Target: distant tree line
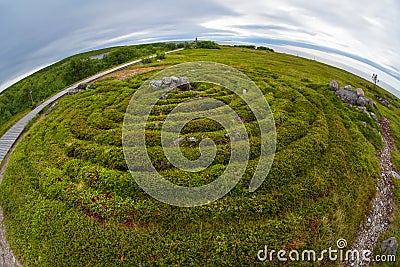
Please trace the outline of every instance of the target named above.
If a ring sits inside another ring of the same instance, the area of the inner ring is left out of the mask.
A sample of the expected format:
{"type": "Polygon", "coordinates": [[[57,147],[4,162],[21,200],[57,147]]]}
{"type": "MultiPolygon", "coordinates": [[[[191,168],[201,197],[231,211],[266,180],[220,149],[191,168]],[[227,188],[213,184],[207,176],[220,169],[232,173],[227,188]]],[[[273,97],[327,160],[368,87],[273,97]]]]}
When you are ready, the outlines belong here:
{"type": "MultiPolygon", "coordinates": [[[[39,71],[11,86],[0,94],[0,125],[6,122],[13,116],[29,108],[32,108],[52,95],[73,84],[78,82],[83,79],[102,71],[123,63],[155,54],[157,55],[156,59],[165,59],[165,51],[170,51],[178,48],[191,49],[220,49],[220,45],[212,41],[196,41],[194,42],[172,43],[160,43],[117,47],[88,52],[80,54],[67,58],[39,71]]],[[[150,63],[151,59],[146,59],[143,63],[150,63]]]]}
{"type": "Polygon", "coordinates": [[[220,45],[215,42],[211,41],[200,41],[196,40],[195,42],[187,42],[179,43],[177,44],[177,48],[192,49],[197,49],[195,48],[202,49],[220,49],[220,45]]]}
{"type": "Polygon", "coordinates": [[[41,70],[13,85],[0,94],[0,125],[6,122],[13,116],[27,109],[35,106],[52,95],[73,84],[81,80],[94,74],[120,64],[154,54],[159,58],[165,57],[164,51],[174,50],[178,48],[177,44],[173,43],[158,43],[154,44],[149,44],[111,48],[88,52],[70,57],[41,70]],[[100,54],[105,55],[101,58],[96,58],[100,54]],[[32,101],[29,95],[32,90],[32,101]]]}
{"type": "Polygon", "coordinates": [[[264,46],[247,45],[234,45],[234,47],[244,48],[248,49],[261,50],[272,52],[276,52],[272,49],[264,46]]]}

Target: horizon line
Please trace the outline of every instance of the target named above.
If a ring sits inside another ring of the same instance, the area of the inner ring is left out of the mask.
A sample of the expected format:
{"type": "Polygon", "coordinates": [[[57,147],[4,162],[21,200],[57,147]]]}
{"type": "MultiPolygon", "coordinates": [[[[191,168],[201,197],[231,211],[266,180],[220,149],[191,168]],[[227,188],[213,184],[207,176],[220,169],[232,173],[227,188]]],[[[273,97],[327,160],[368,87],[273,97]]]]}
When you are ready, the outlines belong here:
{"type": "MultiPolygon", "coordinates": [[[[237,38],[237,40],[225,40],[211,39],[209,40],[214,41],[222,45],[231,45],[229,46],[244,44],[249,44],[257,46],[260,46],[265,44],[279,47],[290,46],[324,52],[333,55],[340,55],[367,65],[381,71],[395,79],[400,83],[400,73],[396,73],[383,66],[376,63],[368,59],[346,52],[336,49],[317,45],[294,41],[281,40],[277,39],[245,37],[243,38],[237,38]]],[[[33,68],[29,71],[14,78],[12,78],[0,85],[0,96],[7,90],[16,84],[41,70],[71,56],[67,56],[56,61],[33,68]]],[[[73,56],[82,53],[94,51],[106,48],[111,48],[128,45],[126,44],[117,44],[113,46],[97,47],[82,50],[72,55],[73,56]]],[[[382,82],[393,89],[391,90],[383,87],[381,88],[399,98],[400,98],[400,90],[395,88],[388,83],[382,82]],[[395,93],[391,91],[393,90],[397,92],[395,93]]],[[[176,40],[158,40],[155,38],[152,43],[163,42],[161,43],[176,42],[183,42],[192,40],[192,38],[176,40]]],[[[356,73],[325,62],[319,61],[319,62],[348,71],[355,75],[364,79],[367,78],[362,77],[356,73]]],[[[150,42],[141,41],[129,45],[149,44],[150,42]]],[[[301,57],[301,56],[288,52],[294,56],[301,57]]],[[[286,52],[277,52],[281,54],[286,52]]],[[[201,39],[201,36],[197,37],[201,39]]]]}

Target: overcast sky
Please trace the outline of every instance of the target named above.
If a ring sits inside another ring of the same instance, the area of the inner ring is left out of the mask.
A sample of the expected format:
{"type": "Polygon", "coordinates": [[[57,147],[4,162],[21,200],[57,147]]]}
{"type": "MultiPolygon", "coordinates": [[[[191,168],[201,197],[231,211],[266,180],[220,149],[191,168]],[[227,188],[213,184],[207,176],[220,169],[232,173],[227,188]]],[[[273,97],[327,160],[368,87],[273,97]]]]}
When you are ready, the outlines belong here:
{"type": "Polygon", "coordinates": [[[0,91],[27,74],[49,64],[76,53],[110,46],[167,40],[194,39],[196,35],[201,38],[221,41],[243,41],[270,44],[279,51],[298,54],[337,65],[341,64],[359,75],[369,78],[373,72],[377,72],[382,81],[382,85],[391,90],[395,89],[400,90],[400,28],[398,24],[400,16],[400,1],[394,0],[367,1],[363,0],[321,0],[317,1],[303,0],[254,0],[250,1],[236,0],[204,0],[200,1],[178,0],[171,1],[155,0],[138,1],[70,0],[59,1],[47,0],[24,1],[20,0],[0,0],[0,91]]]}

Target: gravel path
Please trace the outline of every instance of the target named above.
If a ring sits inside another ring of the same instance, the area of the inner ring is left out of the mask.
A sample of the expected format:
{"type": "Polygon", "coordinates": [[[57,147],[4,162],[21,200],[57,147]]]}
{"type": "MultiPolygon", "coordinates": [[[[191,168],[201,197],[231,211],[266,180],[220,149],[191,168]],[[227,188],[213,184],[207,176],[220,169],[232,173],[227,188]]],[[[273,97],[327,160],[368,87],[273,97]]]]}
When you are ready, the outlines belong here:
{"type": "Polygon", "coordinates": [[[12,250],[10,248],[6,238],[5,233],[6,229],[3,223],[3,218],[4,220],[3,214],[3,210],[0,206],[0,267],[22,267],[22,266],[16,259],[14,255],[12,250]]]}
{"type": "MultiPolygon", "coordinates": [[[[0,267],[22,267],[22,266],[17,260],[12,251],[6,238],[6,228],[3,222],[4,218],[3,210],[1,206],[0,207],[0,267]]],[[[0,184],[1,184],[5,170],[10,158],[10,156],[13,151],[15,147],[15,146],[10,149],[10,150],[3,160],[2,165],[0,169],[0,184]]],[[[24,135],[23,135],[14,143],[18,143],[20,138],[23,138],[24,135]]]]}
{"type": "MultiPolygon", "coordinates": [[[[376,187],[377,193],[375,197],[372,201],[372,209],[365,222],[361,226],[355,242],[351,247],[352,250],[357,250],[360,252],[364,250],[374,251],[377,245],[378,240],[381,234],[387,231],[395,208],[395,202],[394,187],[392,178],[392,174],[391,151],[396,147],[390,130],[390,121],[383,117],[380,122],[382,130],[383,143],[384,145],[382,150],[377,153],[380,160],[381,176],[376,187]]],[[[368,266],[368,262],[358,261],[351,261],[344,264],[346,266],[368,266]]]]}

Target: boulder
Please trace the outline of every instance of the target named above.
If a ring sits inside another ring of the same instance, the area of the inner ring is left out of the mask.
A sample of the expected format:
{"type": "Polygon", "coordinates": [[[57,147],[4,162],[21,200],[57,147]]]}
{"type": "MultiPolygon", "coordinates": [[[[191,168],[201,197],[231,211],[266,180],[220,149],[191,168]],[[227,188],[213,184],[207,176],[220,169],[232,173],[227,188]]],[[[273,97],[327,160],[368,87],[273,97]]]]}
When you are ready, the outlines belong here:
{"type": "Polygon", "coordinates": [[[78,90],[83,90],[81,91],[88,89],[88,85],[84,83],[80,83],[77,87],[78,90]]]}
{"type": "Polygon", "coordinates": [[[162,89],[173,90],[178,88],[183,89],[191,89],[190,82],[188,77],[184,76],[180,78],[173,76],[169,77],[165,77],[164,76],[162,80],[154,80],[150,82],[150,84],[153,88],[158,89],[162,89]]]}
{"type": "Polygon", "coordinates": [[[181,89],[190,89],[192,88],[190,84],[189,78],[186,76],[184,76],[180,78],[179,79],[177,83],[177,87],[181,89]]]}
{"type": "Polygon", "coordinates": [[[375,107],[376,109],[376,106],[374,102],[370,99],[369,102],[369,104],[371,107],[375,107]]]}
{"type": "Polygon", "coordinates": [[[150,84],[153,88],[158,89],[164,89],[163,86],[162,80],[154,80],[150,82],[150,84]]]}
{"type": "Polygon", "coordinates": [[[365,97],[365,96],[364,92],[362,88],[357,88],[356,91],[358,97],[365,97]]]}
{"type": "Polygon", "coordinates": [[[67,94],[70,95],[78,93],[86,90],[89,89],[90,85],[85,83],[80,83],[80,84],[75,87],[74,87],[69,90],[67,94]]]}
{"type": "MultiPolygon", "coordinates": [[[[172,77],[163,77],[162,82],[162,83],[166,85],[170,85],[171,84],[173,80],[172,77]]],[[[173,78],[175,78],[174,76],[173,78]]]]}
{"type": "Polygon", "coordinates": [[[340,88],[339,90],[335,92],[336,95],[342,99],[342,100],[351,105],[355,105],[357,102],[358,98],[356,92],[351,90],[347,90],[344,88],[340,88]]]}
{"type": "Polygon", "coordinates": [[[381,246],[382,250],[385,255],[396,255],[396,254],[398,247],[398,242],[396,238],[394,237],[392,237],[382,242],[381,246]]]}
{"type": "Polygon", "coordinates": [[[340,90],[339,89],[339,85],[336,80],[332,80],[330,83],[330,89],[334,91],[340,90]]]}
{"type": "MultiPolygon", "coordinates": [[[[357,90],[352,90],[352,86],[348,85],[343,87],[339,87],[338,83],[334,80],[333,79],[330,83],[330,88],[336,92],[334,93],[350,106],[356,105],[359,107],[366,107],[364,106],[369,105],[373,106],[374,104],[371,100],[365,97],[364,89],[360,88],[355,89],[357,90]]],[[[363,111],[367,111],[364,108],[363,111]]]]}

